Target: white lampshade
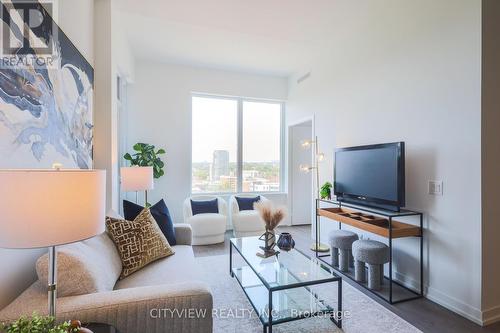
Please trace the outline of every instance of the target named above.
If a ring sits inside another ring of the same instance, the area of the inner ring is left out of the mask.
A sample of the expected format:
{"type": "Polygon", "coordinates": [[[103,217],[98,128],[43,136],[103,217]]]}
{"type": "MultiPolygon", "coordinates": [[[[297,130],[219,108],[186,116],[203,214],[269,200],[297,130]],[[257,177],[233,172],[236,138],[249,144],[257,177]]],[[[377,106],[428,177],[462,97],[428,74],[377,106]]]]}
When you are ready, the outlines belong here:
{"type": "Polygon", "coordinates": [[[131,191],[143,191],[150,190],[154,188],[153,174],[153,167],[143,167],[136,166],[132,167],[121,167],[121,185],[122,191],[126,192],[131,191]]]}
{"type": "Polygon", "coordinates": [[[105,231],[106,185],[106,174],[104,170],[19,170],[0,170],[0,247],[11,248],[35,248],[59,245],[88,239],[105,231]]]}

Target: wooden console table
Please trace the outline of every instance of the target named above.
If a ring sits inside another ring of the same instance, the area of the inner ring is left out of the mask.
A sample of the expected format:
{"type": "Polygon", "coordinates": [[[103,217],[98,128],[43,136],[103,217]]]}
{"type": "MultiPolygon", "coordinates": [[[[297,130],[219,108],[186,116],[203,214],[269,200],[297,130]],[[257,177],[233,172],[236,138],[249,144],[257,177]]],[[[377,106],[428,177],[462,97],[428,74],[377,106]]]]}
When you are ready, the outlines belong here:
{"type": "Polygon", "coordinates": [[[374,290],[368,289],[366,284],[359,282],[354,279],[354,272],[350,267],[348,272],[342,272],[336,267],[332,267],[331,263],[322,258],[332,256],[329,254],[321,254],[316,251],[316,257],[323,262],[331,267],[337,272],[343,276],[362,286],[371,292],[392,304],[411,300],[423,297],[423,213],[409,210],[402,210],[398,212],[361,207],[341,202],[321,199],[316,199],[316,243],[320,243],[318,230],[318,226],[322,217],[338,222],[339,230],[345,224],[356,228],[382,237],[387,238],[389,249],[389,277],[384,276],[384,282],[382,290],[374,290]],[[412,289],[393,279],[393,240],[406,237],[415,237],[419,239],[419,249],[420,283],[418,291],[412,289]],[[419,225],[410,224],[394,220],[394,218],[405,217],[414,216],[419,219],[419,225]],[[322,207],[321,203],[330,204],[331,207],[322,207]]]}

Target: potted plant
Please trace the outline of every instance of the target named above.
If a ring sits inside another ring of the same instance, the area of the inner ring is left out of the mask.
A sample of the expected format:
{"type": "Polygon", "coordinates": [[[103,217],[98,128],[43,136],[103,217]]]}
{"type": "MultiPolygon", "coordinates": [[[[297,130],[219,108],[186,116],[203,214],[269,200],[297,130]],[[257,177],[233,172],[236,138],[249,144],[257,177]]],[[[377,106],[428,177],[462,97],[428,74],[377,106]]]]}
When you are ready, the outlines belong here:
{"type": "Polygon", "coordinates": [[[54,316],[41,316],[34,312],[31,317],[22,316],[17,320],[9,324],[4,323],[0,324],[0,332],[5,333],[92,333],[92,331],[82,327],[81,322],[77,320],[63,322],[63,323],[56,325],[54,316]]]}
{"type": "Polygon", "coordinates": [[[153,174],[155,179],[157,179],[164,175],[164,169],[165,164],[158,155],[166,154],[166,150],[162,149],[155,150],[155,146],[150,144],[142,143],[137,143],[133,146],[134,154],[127,153],[124,155],[124,159],[130,162],[132,166],[141,166],[143,167],[148,166],[153,167],[153,174]]]}
{"type": "Polygon", "coordinates": [[[321,186],[320,191],[320,193],[321,199],[326,199],[331,200],[331,190],[333,186],[331,182],[326,182],[321,186]]]}

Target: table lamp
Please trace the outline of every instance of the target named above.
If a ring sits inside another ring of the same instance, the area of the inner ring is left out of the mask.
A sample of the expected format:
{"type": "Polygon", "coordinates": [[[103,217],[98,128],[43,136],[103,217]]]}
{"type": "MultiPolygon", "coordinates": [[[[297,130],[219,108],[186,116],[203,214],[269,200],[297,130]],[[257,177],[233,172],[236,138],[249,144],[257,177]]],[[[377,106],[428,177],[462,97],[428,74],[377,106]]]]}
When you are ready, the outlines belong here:
{"type": "Polygon", "coordinates": [[[148,190],[154,189],[153,171],[153,167],[131,166],[133,167],[121,167],[120,171],[121,175],[121,185],[122,191],[127,192],[136,191],[136,204],[137,202],[137,191],[145,191],[145,206],[149,205],[148,204],[148,190]]]}
{"type": "Polygon", "coordinates": [[[57,266],[56,246],[88,239],[105,231],[106,189],[105,191],[106,175],[105,170],[18,170],[0,170],[0,247],[17,249],[38,248],[48,247],[49,261],[48,297],[49,315],[55,317],[56,311],[56,296],[57,266]]]}

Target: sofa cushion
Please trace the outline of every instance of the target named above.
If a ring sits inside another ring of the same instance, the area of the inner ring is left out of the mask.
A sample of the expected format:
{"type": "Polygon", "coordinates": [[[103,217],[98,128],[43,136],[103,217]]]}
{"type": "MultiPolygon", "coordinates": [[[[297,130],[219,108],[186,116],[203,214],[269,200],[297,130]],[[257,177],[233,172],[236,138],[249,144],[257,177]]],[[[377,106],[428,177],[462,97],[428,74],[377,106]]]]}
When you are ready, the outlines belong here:
{"type": "Polygon", "coordinates": [[[120,277],[122,279],[135,272],[154,261],[175,254],[147,207],[132,221],[120,219],[116,219],[109,217],[106,218],[106,228],[117,248],[120,255],[123,267],[120,277]]]}
{"type": "MultiPolygon", "coordinates": [[[[163,199],[162,199],[153,206],[149,207],[150,211],[161,230],[164,235],[171,246],[176,245],[177,241],[176,240],[174,228],[171,216],[170,215],[169,210],[165,203],[163,199]]],[[[125,219],[131,221],[135,219],[145,207],[134,203],[127,200],[123,200],[123,204],[125,219]]]]}
{"type": "Polygon", "coordinates": [[[260,200],[260,196],[255,196],[257,197],[235,197],[236,200],[238,204],[238,207],[240,211],[249,210],[254,210],[254,206],[253,208],[254,203],[259,202],[260,200]]]}
{"type": "Polygon", "coordinates": [[[193,252],[192,247],[185,245],[178,245],[172,248],[174,248],[176,255],[158,260],[125,278],[117,282],[115,289],[120,289],[167,284],[178,283],[199,279],[201,272],[196,263],[193,252]]]}
{"type": "Polygon", "coordinates": [[[202,201],[196,200],[191,200],[191,205],[192,215],[212,213],[217,214],[219,213],[218,204],[218,199],[216,198],[212,200],[206,200],[202,201]]]}
{"type": "MultiPolygon", "coordinates": [[[[104,233],[84,241],[57,247],[57,258],[58,296],[72,296],[99,292],[113,290],[114,286],[120,275],[122,268],[120,257],[113,242],[106,233],[104,233]]],[[[38,277],[42,283],[47,283],[48,279],[48,255],[46,254],[37,259],[36,268],[38,277]]]]}

